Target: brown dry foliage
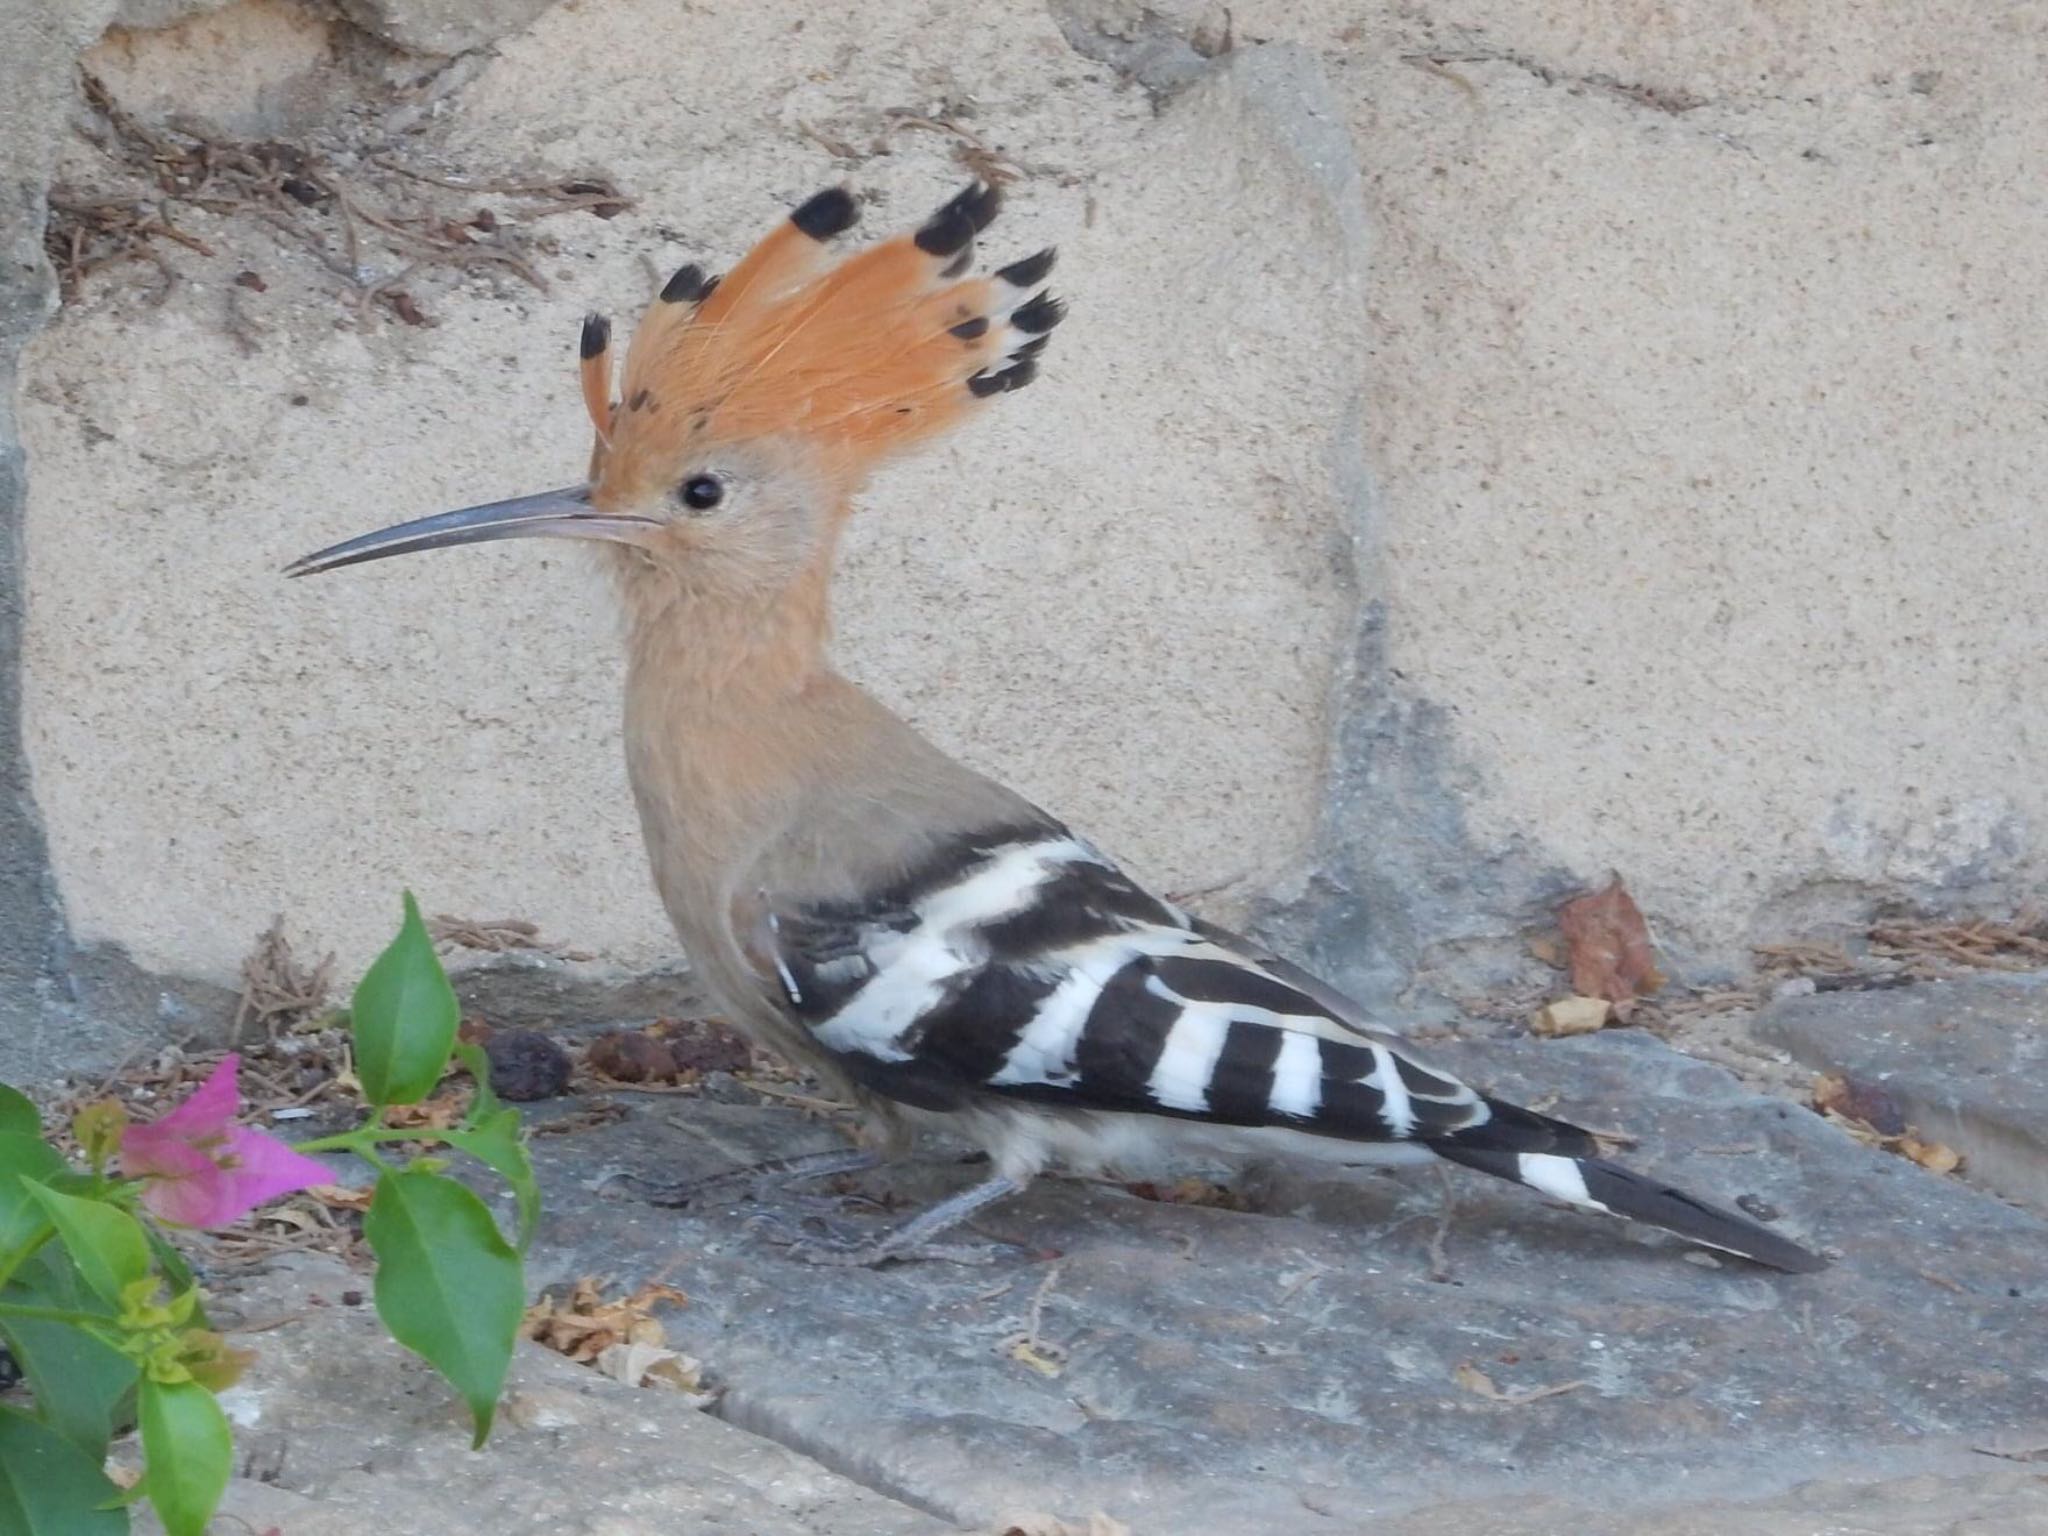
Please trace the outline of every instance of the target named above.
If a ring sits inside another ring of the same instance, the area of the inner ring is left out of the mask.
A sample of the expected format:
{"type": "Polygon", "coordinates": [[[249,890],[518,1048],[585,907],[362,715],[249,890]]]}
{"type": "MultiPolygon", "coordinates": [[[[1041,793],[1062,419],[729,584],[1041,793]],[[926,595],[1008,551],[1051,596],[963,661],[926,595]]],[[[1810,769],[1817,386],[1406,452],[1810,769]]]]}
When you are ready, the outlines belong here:
{"type": "Polygon", "coordinates": [[[1559,911],[1559,925],[1565,939],[1572,992],[1578,996],[1604,999],[1613,1004],[1617,1018],[1625,1022],[1637,999],[1656,993],[1666,980],[1656,967],[1653,945],[1643,916],[1617,874],[1605,888],[1569,900],[1559,911]]]}

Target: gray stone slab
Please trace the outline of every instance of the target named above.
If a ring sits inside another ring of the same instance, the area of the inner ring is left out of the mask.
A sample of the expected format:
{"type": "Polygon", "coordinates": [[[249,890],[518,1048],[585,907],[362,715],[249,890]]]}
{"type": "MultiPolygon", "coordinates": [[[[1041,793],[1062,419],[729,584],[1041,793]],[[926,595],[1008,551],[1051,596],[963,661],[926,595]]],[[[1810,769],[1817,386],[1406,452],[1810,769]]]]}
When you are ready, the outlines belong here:
{"type": "MultiPolygon", "coordinates": [[[[1697,1263],[1664,1237],[1548,1207],[1517,1190],[1462,1174],[1440,1247],[1449,1278],[1431,1278],[1442,1184],[1427,1173],[1337,1181],[1284,1170],[1262,1178],[1258,1213],[1150,1202],[1109,1186],[1049,1180],[983,1219],[982,1230],[1062,1257],[979,1269],[925,1265],[870,1272],[818,1271],[790,1263],[745,1230],[744,1209],[682,1215],[570,1193],[598,1168],[621,1165],[690,1177],[751,1158],[836,1144],[835,1127],[793,1111],[639,1097],[621,1123],[535,1143],[553,1198],[536,1261],[555,1273],[667,1274],[692,1295],[670,1329],[730,1386],[722,1412],[868,1484],[967,1524],[1047,1503],[1070,1516],[1101,1508],[1143,1531],[1260,1532],[1306,1528],[1311,1511],[1339,1524],[1461,1497],[1580,1499],[1593,1486],[1611,1507],[1668,1500],[1680,1475],[1688,1495],[1752,1498],[1845,1465],[1903,1475],[1917,1456],[2048,1418],[2048,1341],[2039,1325],[2048,1225],[1984,1194],[1866,1149],[1798,1106],[1749,1094],[1729,1074],[1631,1034],[1434,1051],[1445,1063],[1586,1123],[1642,1137],[1638,1162],[1709,1196],[1776,1207],[1787,1231],[1840,1254],[1830,1271],[1799,1279],[1697,1263]],[[1043,1286],[1039,1352],[1060,1362],[1049,1376],[1005,1350],[1043,1286]],[[1572,1390],[1517,1405],[1489,1399],[1458,1380],[1468,1363],[1509,1395],[1579,1382],[1572,1390]]],[[[975,1175],[935,1160],[864,1180],[863,1188],[920,1199],[975,1175]]]]}
{"type": "Polygon", "coordinates": [[[388,1339],[367,1302],[347,1307],[341,1298],[368,1290],[365,1278],[325,1258],[297,1262],[219,1293],[213,1306],[221,1322],[263,1326],[237,1342],[256,1350],[256,1364],[223,1401],[236,1425],[239,1470],[214,1529],[283,1530],[294,1536],[356,1536],[369,1531],[440,1536],[503,1536],[509,1532],[602,1532],[614,1536],[686,1532],[749,1536],[936,1536],[946,1524],[853,1484],[790,1451],[711,1418],[668,1390],[627,1388],[535,1346],[521,1346],[492,1437],[482,1452],[470,1452],[467,1414],[426,1367],[388,1339]]]}
{"type": "Polygon", "coordinates": [[[2048,1211],[2048,974],[1958,979],[1884,991],[1842,992],[1780,999],[1763,1010],[1754,1023],[1755,1034],[1819,1070],[1839,1072],[1882,1086],[1924,1136],[1947,1143],[1966,1155],[1968,1176],[2007,1196],[2048,1211]]]}
{"type": "Polygon", "coordinates": [[[1940,1472],[1870,1482],[1818,1481],[1764,1500],[1714,1500],[1677,1507],[1620,1513],[1593,1502],[1546,1500],[1455,1504],[1372,1527],[1371,1536],[1441,1536],[1454,1531],[1484,1532],[1488,1536],[1800,1536],[2048,1536],[2048,1472],[2036,1465],[2006,1463],[1966,1451],[1940,1472]]]}

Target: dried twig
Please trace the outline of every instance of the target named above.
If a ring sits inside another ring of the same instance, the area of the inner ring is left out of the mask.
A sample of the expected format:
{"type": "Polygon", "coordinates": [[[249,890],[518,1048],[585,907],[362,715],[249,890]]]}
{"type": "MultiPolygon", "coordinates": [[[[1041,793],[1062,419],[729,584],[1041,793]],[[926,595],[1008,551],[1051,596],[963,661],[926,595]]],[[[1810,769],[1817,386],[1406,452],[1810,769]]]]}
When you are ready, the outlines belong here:
{"type": "Polygon", "coordinates": [[[582,961],[594,958],[589,952],[574,949],[564,943],[542,939],[538,924],[522,919],[469,919],[438,913],[428,924],[429,935],[438,945],[496,953],[531,951],[545,953],[569,960],[582,961]]]}
{"type": "Polygon", "coordinates": [[[958,140],[953,151],[955,160],[982,180],[993,186],[1000,186],[1020,180],[1026,173],[1025,168],[987,144],[977,135],[948,118],[928,116],[905,109],[890,109],[884,114],[896,128],[907,128],[948,134],[958,140]]]}
{"type": "Polygon", "coordinates": [[[1453,1373],[1453,1379],[1464,1389],[1490,1401],[1506,1406],[1522,1406],[1571,1392],[1591,1385],[1589,1380],[1579,1379],[1540,1388],[1502,1389],[1482,1370],[1470,1361],[1459,1363],[1453,1373]]]}
{"type": "Polygon", "coordinates": [[[256,949],[244,960],[241,970],[243,987],[232,1028],[232,1038],[240,1042],[249,1024],[260,1023],[268,1040],[275,1041],[280,1029],[314,1015],[324,1006],[333,984],[335,957],[331,952],[310,966],[299,962],[285,933],[281,913],[257,940],[256,949]]]}
{"type": "Polygon", "coordinates": [[[1898,918],[1876,922],[1870,930],[1871,953],[1911,963],[2016,971],[2036,970],[2048,964],[2048,919],[2031,910],[2022,910],[2009,921],[1980,918],[1963,921],[1941,921],[1898,918]]]}
{"type": "Polygon", "coordinates": [[[1006,1336],[998,1345],[998,1352],[1048,1377],[1059,1375],[1070,1355],[1066,1348],[1043,1339],[1041,1331],[1046,1301],[1062,1275],[1064,1265],[1057,1262],[1051,1265],[1029,1302],[1023,1328],[1006,1336]]]}

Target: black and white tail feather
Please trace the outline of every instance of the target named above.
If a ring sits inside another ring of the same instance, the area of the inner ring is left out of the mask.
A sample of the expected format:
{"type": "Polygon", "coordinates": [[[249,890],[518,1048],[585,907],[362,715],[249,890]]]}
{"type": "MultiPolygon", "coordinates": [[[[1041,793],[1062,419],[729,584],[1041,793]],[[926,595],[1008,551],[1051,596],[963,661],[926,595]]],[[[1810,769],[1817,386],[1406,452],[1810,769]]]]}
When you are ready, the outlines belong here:
{"type": "Polygon", "coordinates": [[[1243,1150],[1286,1150],[1350,1162],[1446,1159],[1575,1206],[1653,1224],[1692,1241],[1792,1273],[1823,1268],[1819,1257],[1753,1222],[1605,1160],[1591,1132],[1482,1094],[1418,1062],[1369,1028],[1356,1006],[1289,964],[1146,893],[1088,844],[1048,819],[954,839],[865,900],[774,909],[766,921],[773,998],[860,1086],[898,1104],[981,1128],[1002,1179],[1021,1184],[1054,1155],[1074,1161],[1160,1139],[1243,1150]]]}

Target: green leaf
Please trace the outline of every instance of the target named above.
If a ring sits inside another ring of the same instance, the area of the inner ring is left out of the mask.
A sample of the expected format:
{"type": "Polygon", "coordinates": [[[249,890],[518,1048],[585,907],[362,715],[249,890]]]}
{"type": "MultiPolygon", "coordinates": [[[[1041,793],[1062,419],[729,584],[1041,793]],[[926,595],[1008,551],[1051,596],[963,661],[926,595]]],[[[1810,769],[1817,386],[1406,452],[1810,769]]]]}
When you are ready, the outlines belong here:
{"type": "Polygon", "coordinates": [[[519,1234],[517,1246],[522,1254],[528,1248],[540,1214],[540,1190],[528,1147],[521,1135],[521,1119],[517,1111],[500,1105],[491,1086],[488,1056],[477,1045],[458,1044],[454,1052],[475,1080],[476,1091],[462,1127],[445,1135],[446,1143],[481,1161],[501,1175],[513,1191],[517,1205],[519,1234]]]}
{"type": "Polygon", "coordinates": [[[0,1132],[0,1271],[6,1268],[9,1256],[29,1241],[46,1223],[45,1213],[23,1181],[24,1177],[42,1183],[63,1175],[68,1167],[63,1158],[38,1136],[0,1132]]]}
{"type": "Polygon", "coordinates": [[[121,1305],[123,1287],[148,1275],[150,1268],[149,1246],[141,1224],[128,1213],[109,1204],[61,1193],[43,1184],[31,1182],[26,1187],[49,1217],[87,1284],[101,1298],[117,1308],[121,1305]]]}
{"type": "Polygon", "coordinates": [[[519,1112],[508,1108],[498,1111],[489,1121],[472,1129],[443,1132],[444,1143],[479,1160],[501,1175],[512,1189],[516,1203],[519,1229],[518,1248],[523,1254],[531,1239],[540,1211],[540,1192],[528,1148],[522,1138],[519,1112]]]}
{"type": "Polygon", "coordinates": [[[351,1011],[357,1073],[373,1106],[418,1102],[432,1091],[446,1066],[459,1022],[459,1007],[410,891],[403,897],[404,917],[398,936],[373,963],[354,991],[351,1011]]]}
{"type": "Polygon", "coordinates": [[[204,1536],[205,1528],[226,1487],[233,1464],[232,1433],[213,1393],[193,1380],[168,1384],[145,1378],[141,1388],[138,1415],[145,1460],[144,1486],[168,1536],[204,1536]]]}
{"type": "Polygon", "coordinates": [[[410,1169],[387,1172],[379,1179],[364,1225],[364,1234],[379,1262],[374,1291],[378,1313],[396,1340],[433,1364],[467,1401],[475,1423],[474,1445],[481,1446],[488,1435],[525,1304],[523,1266],[482,1201],[463,1185],[435,1173],[410,1169]]]}
{"type": "Polygon", "coordinates": [[[463,1122],[464,1128],[472,1128],[496,1114],[501,1107],[492,1082],[489,1056],[480,1045],[462,1041],[452,1048],[454,1056],[470,1074],[474,1082],[475,1090],[463,1122]]]}
{"type": "MultiPolygon", "coordinates": [[[[127,1425],[130,1416],[124,1410],[137,1380],[138,1366],[112,1346],[76,1325],[45,1320],[0,1318],[0,1330],[34,1394],[38,1418],[97,1459],[103,1457],[111,1435],[127,1425]]],[[[0,1293],[0,1300],[22,1305],[95,1312],[104,1308],[87,1290],[67,1252],[53,1246],[36,1254],[17,1274],[16,1283],[0,1293]]]]}
{"type": "Polygon", "coordinates": [[[0,1134],[41,1137],[40,1115],[34,1103],[16,1089],[0,1083],[0,1134]]]}
{"type": "Polygon", "coordinates": [[[130,1526],[125,1512],[106,1507],[120,1492],[104,1474],[99,1461],[50,1428],[14,1410],[0,1406],[0,1530],[11,1536],[124,1536],[130,1526]]]}

